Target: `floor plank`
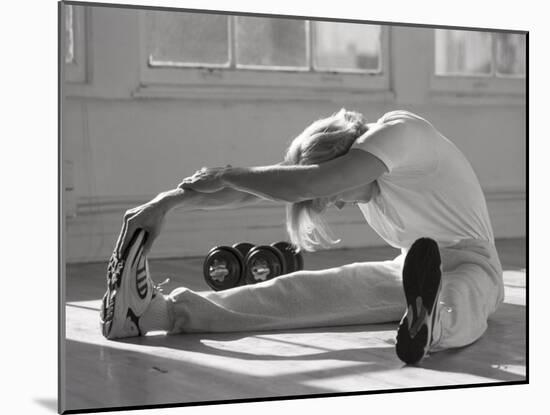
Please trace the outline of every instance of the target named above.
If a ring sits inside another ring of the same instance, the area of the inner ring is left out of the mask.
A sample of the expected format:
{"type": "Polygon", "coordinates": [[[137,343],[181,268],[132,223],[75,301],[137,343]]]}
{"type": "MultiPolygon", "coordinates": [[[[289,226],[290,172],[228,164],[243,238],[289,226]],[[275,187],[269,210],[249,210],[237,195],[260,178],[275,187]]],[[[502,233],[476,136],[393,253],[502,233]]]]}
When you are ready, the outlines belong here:
{"type": "MultiPolygon", "coordinates": [[[[121,341],[107,341],[100,335],[98,321],[99,299],[104,291],[105,263],[69,265],[67,269],[66,345],[67,409],[85,409],[115,406],[126,406],[299,395],[415,387],[517,381],[524,380],[526,371],[525,306],[525,239],[496,241],[505,271],[506,301],[491,318],[487,332],[481,339],[469,347],[432,354],[418,367],[405,367],[394,354],[395,324],[356,326],[231,334],[210,334],[170,336],[154,335],[121,341]]],[[[202,258],[153,260],[151,266],[155,280],[159,281],[166,275],[173,276],[169,289],[182,284],[196,290],[208,289],[200,276],[202,258]]],[[[340,265],[358,260],[379,260],[394,257],[397,251],[387,248],[360,249],[328,251],[323,254],[308,254],[305,261],[308,267],[314,269],[340,265]]]]}

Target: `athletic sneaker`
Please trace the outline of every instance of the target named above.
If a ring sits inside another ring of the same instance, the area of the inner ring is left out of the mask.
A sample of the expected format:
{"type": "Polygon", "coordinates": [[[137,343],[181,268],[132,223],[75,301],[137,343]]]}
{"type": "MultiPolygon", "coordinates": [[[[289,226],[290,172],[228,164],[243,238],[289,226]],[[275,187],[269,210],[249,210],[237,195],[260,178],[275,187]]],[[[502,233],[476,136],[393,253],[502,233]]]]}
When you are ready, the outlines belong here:
{"type": "Polygon", "coordinates": [[[147,238],[146,231],[138,230],[134,234],[126,249],[122,254],[116,248],[111,257],[107,272],[107,290],[103,298],[100,314],[100,322],[103,334],[106,338],[111,339],[130,337],[142,335],[139,320],[157,292],[149,275],[148,262],[143,252],[144,244],[147,238]]]}
{"type": "Polygon", "coordinates": [[[414,242],[406,256],[403,269],[403,285],[407,303],[407,310],[399,325],[397,336],[396,353],[401,360],[408,364],[414,364],[420,361],[427,353],[433,341],[432,332],[438,309],[437,305],[441,286],[441,261],[439,249],[437,243],[429,238],[420,238],[414,242]]]}

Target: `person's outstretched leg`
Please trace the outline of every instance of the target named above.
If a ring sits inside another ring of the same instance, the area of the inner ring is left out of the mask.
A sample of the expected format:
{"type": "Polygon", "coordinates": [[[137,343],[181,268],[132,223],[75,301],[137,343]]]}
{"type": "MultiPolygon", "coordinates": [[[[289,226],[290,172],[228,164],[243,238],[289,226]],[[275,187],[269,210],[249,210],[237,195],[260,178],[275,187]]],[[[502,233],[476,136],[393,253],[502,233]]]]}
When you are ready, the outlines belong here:
{"type": "MultiPolygon", "coordinates": [[[[143,321],[149,321],[149,315],[164,307],[170,311],[166,321],[174,322],[168,332],[175,333],[204,332],[230,332],[283,329],[390,322],[398,320],[402,313],[404,301],[401,285],[401,260],[366,263],[356,263],[320,271],[301,271],[278,277],[272,280],[257,284],[238,287],[218,292],[199,293],[183,288],[176,289],[170,295],[152,302],[151,310],[146,312],[143,321]]],[[[147,323],[149,330],[163,329],[147,323]]],[[[158,324],[163,322],[156,318],[158,324]]]]}
{"type": "Polygon", "coordinates": [[[486,330],[488,317],[494,312],[503,299],[502,271],[496,250],[488,241],[465,240],[452,247],[439,250],[435,241],[427,238],[422,238],[414,243],[406,257],[403,270],[403,283],[408,307],[398,329],[396,352],[401,360],[409,364],[417,363],[430,351],[436,351],[470,344],[479,338],[486,330]]]}
{"type": "Polygon", "coordinates": [[[493,244],[483,241],[465,240],[454,246],[441,250],[442,264],[442,287],[439,299],[441,308],[438,317],[438,332],[434,334],[434,340],[429,351],[436,351],[469,345],[481,337],[487,329],[487,321],[491,314],[495,312],[504,299],[504,289],[502,277],[502,270],[496,249],[493,244]]]}

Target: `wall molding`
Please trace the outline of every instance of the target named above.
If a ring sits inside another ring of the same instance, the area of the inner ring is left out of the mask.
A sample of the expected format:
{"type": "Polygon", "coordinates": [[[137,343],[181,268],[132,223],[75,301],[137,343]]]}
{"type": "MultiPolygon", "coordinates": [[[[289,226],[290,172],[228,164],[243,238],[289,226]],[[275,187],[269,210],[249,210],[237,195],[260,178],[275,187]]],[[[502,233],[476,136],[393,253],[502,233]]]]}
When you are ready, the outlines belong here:
{"type": "MultiPolygon", "coordinates": [[[[284,205],[265,202],[237,209],[208,211],[193,211],[173,210],[167,217],[165,228],[156,242],[150,257],[157,258],[203,256],[213,245],[228,244],[246,240],[256,243],[269,243],[286,239],[284,205]]],[[[119,196],[115,197],[94,197],[78,198],[75,217],[66,217],[66,262],[87,262],[104,261],[109,257],[122,223],[122,216],[126,210],[150,200],[153,196],[119,196]]],[[[496,237],[500,238],[521,237],[526,235],[526,192],[520,188],[487,188],[485,192],[488,206],[496,237]]],[[[327,212],[327,220],[336,236],[343,238],[338,247],[347,248],[366,246],[378,246],[386,244],[365,222],[359,209],[347,207],[341,212],[332,209],[327,212]]]]}

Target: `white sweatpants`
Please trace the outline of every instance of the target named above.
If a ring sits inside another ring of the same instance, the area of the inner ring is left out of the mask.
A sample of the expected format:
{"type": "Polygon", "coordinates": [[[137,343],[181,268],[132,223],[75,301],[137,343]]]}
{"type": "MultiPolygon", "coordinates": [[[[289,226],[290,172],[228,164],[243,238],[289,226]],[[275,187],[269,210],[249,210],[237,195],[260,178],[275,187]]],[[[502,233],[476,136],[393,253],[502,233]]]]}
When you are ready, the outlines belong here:
{"type": "MultiPolygon", "coordinates": [[[[407,308],[401,281],[404,253],[393,260],[378,262],[361,262],[319,271],[300,271],[257,284],[244,286],[218,292],[198,293],[185,288],[176,289],[167,297],[173,326],[170,333],[213,332],[232,332],[395,322],[400,320],[407,308]]],[[[442,265],[442,288],[440,296],[440,313],[434,329],[435,341],[431,351],[467,345],[478,339],[486,331],[488,318],[503,300],[502,270],[494,245],[484,241],[466,240],[452,247],[441,249],[442,265]]]]}

